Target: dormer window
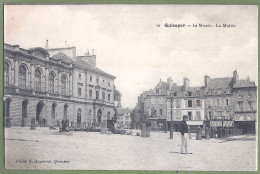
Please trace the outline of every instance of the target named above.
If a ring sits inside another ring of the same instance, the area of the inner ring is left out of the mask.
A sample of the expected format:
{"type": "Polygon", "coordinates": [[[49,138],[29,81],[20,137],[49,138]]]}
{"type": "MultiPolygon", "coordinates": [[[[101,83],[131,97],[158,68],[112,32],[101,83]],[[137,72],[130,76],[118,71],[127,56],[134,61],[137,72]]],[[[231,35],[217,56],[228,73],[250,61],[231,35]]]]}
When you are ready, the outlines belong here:
{"type": "Polygon", "coordinates": [[[159,94],[160,92],[160,90],[158,89],[156,89],[156,94],[159,94]]]}
{"type": "Polygon", "coordinates": [[[188,96],[192,96],[192,92],[189,91],[188,94],[188,96]]]}
{"type": "Polygon", "coordinates": [[[91,75],[89,79],[90,81],[91,83],[92,81],[92,77],[91,75]]]}
{"type": "Polygon", "coordinates": [[[177,96],[178,95],[177,92],[174,92],[174,96],[177,96]]]}

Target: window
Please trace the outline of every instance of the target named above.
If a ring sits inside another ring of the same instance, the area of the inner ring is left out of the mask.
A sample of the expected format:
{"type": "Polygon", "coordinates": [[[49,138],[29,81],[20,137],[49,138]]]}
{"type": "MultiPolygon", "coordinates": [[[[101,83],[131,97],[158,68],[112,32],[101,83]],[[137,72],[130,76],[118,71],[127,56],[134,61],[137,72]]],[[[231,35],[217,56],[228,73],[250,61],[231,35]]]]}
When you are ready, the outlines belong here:
{"type": "Polygon", "coordinates": [[[105,100],[105,92],[102,92],[102,100],[105,100]]]}
{"type": "Polygon", "coordinates": [[[99,78],[96,78],[96,83],[99,84],[99,78]]]}
{"type": "Polygon", "coordinates": [[[181,100],[176,100],[176,108],[181,108],[181,100]]]}
{"type": "Polygon", "coordinates": [[[196,118],[197,120],[201,120],[201,112],[200,111],[196,111],[196,118]]]}
{"type": "Polygon", "coordinates": [[[78,96],[81,96],[82,95],[81,90],[81,88],[78,88],[78,96]]]}
{"type": "Polygon", "coordinates": [[[177,92],[174,92],[174,96],[177,96],[177,92]]]}
{"type": "Polygon", "coordinates": [[[188,92],[188,96],[192,96],[192,92],[188,92]]]}
{"type": "Polygon", "coordinates": [[[200,100],[196,100],[196,105],[197,107],[201,107],[201,101],[200,100]]]}
{"type": "Polygon", "coordinates": [[[80,81],[81,79],[81,74],[78,74],[78,77],[80,81]]]}
{"type": "Polygon", "coordinates": [[[221,94],[222,93],[222,89],[217,89],[217,94],[221,94]]]}
{"type": "Polygon", "coordinates": [[[192,107],[192,100],[188,100],[188,107],[192,107]]]}
{"type": "Polygon", "coordinates": [[[220,106],[220,102],[218,98],[217,101],[217,106],[220,106]]]}
{"type": "Polygon", "coordinates": [[[90,81],[91,83],[92,81],[92,77],[91,75],[89,79],[90,81]]]}
{"type": "Polygon", "coordinates": [[[108,82],[108,86],[110,87],[110,82],[108,82]]]}
{"type": "Polygon", "coordinates": [[[62,94],[66,94],[66,78],[64,74],[61,78],[61,92],[62,94]]]}
{"type": "Polygon", "coordinates": [[[238,101],[238,111],[243,111],[243,101],[238,101]]]}
{"type": "Polygon", "coordinates": [[[240,93],[238,94],[241,99],[243,96],[242,92],[238,92],[240,93]]]}
{"type": "Polygon", "coordinates": [[[54,75],[55,74],[51,73],[49,75],[49,91],[50,93],[54,93],[54,75]]]}
{"type": "Polygon", "coordinates": [[[92,90],[89,90],[89,97],[92,98],[92,90]]]}
{"type": "Polygon", "coordinates": [[[192,120],[192,112],[188,112],[188,119],[191,120],[192,120]]]}
{"type": "Polygon", "coordinates": [[[105,80],[103,78],[103,84],[105,84],[105,80]]]}
{"type": "Polygon", "coordinates": [[[21,65],[23,66],[20,66],[19,71],[19,84],[20,88],[25,89],[26,87],[26,70],[25,66],[21,65]]]}
{"type": "Polygon", "coordinates": [[[110,101],[110,94],[108,94],[108,101],[110,101]]]}
{"type": "Polygon", "coordinates": [[[39,69],[36,69],[35,72],[35,90],[37,91],[41,91],[41,73],[39,69]]]}
{"type": "Polygon", "coordinates": [[[226,104],[228,107],[229,103],[229,100],[227,98],[226,100],[226,104]]]}
{"type": "Polygon", "coordinates": [[[156,94],[159,94],[160,90],[158,89],[156,89],[156,94]]]}
{"type": "Polygon", "coordinates": [[[163,109],[160,109],[160,116],[164,115],[163,114],[163,109]]]}
{"type": "Polygon", "coordinates": [[[249,111],[253,111],[253,106],[252,101],[248,101],[249,111]]]}
{"type": "Polygon", "coordinates": [[[99,99],[99,91],[96,91],[96,99],[99,99]]]}
{"type": "Polygon", "coordinates": [[[10,67],[8,63],[6,62],[4,62],[4,86],[9,86],[9,75],[10,67]]]}

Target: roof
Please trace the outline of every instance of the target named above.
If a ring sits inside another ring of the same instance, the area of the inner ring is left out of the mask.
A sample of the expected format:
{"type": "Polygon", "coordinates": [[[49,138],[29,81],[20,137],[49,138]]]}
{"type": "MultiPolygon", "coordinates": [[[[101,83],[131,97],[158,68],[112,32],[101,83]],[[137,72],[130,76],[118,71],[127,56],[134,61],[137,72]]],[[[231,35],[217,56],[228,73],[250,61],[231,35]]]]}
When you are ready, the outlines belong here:
{"type": "Polygon", "coordinates": [[[161,88],[159,89],[168,89],[169,86],[168,83],[164,82],[165,81],[160,81],[156,86],[155,88],[157,89],[161,88]]]}
{"type": "Polygon", "coordinates": [[[52,56],[52,58],[57,59],[55,60],[60,60],[66,63],[72,63],[73,61],[73,59],[64,53],[62,52],[58,52],[58,53],[52,56]]]}
{"type": "Polygon", "coordinates": [[[92,65],[83,59],[79,58],[76,58],[75,64],[81,66],[82,66],[88,69],[89,70],[105,75],[110,76],[110,77],[115,79],[115,76],[113,76],[107,73],[92,65]]]}
{"type": "Polygon", "coordinates": [[[35,47],[33,48],[28,49],[29,52],[38,51],[47,56],[51,55],[48,53],[48,51],[41,47],[35,47]]]}
{"type": "Polygon", "coordinates": [[[235,84],[234,82],[233,88],[237,88],[250,87],[256,87],[254,82],[250,82],[245,80],[238,80],[235,84]]]}
{"type": "Polygon", "coordinates": [[[218,89],[220,88],[224,89],[227,88],[231,88],[232,86],[232,79],[234,78],[230,77],[226,77],[222,78],[215,78],[209,79],[208,84],[208,88],[218,89]]]}

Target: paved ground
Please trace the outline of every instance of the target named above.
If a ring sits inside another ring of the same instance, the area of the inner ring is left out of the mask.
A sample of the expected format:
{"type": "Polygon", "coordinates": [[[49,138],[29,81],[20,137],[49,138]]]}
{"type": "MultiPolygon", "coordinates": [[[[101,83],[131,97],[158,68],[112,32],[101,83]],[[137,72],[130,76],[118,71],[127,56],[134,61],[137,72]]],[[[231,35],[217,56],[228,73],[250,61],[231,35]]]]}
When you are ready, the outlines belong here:
{"type": "Polygon", "coordinates": [[[193,135],[193,139],[190,141],[193,154],[189,155],[179,154],[180,146],[180,134],[176,132],[173,140],[169,139],[169,133],[157,132],[151,132],[151,138],[142,138],[137,136],[125,135],[107,135],[91,132],[78,132],[60,133],[56,130],[50,130],[47,128],[37,128],[37,130],[29,130],[29,128],[14,128],[5,129],[6,164],[6,168],[11,169],[76,169],[99,170],[179,170],[232,171],[252,171],[256,170],[256,136],[238,136],[226,139],[195,140],[195,135],[193,135]]]}

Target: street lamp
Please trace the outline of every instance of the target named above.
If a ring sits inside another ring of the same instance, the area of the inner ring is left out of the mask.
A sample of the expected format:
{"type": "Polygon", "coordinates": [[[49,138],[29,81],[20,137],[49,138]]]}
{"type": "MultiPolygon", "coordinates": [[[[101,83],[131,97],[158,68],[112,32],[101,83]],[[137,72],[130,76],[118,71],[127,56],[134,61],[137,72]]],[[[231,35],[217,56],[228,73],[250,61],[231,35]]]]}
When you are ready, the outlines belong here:
{"type": "Polygon", "coordinates": [[[173,128],[172,124],[173,118],[173,96],[174,95],[170,94],[171,106],[171,116],[170,129],[170,139],[173,139],[173,128]]]}

